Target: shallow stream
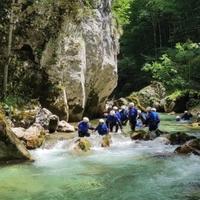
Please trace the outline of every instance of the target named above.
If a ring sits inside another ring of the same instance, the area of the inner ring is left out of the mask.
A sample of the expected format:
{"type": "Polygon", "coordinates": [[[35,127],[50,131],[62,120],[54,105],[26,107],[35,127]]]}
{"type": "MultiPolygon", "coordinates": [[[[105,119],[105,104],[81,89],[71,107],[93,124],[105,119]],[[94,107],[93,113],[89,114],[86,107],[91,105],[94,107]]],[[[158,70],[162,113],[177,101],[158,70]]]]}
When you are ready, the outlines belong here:
{"type": "MultiPolygon", "coordinates": [[[[39,149],[31,152],[36,161],[32,163],[3,166],[0,169],[0,200],[200,200],[200,157],[192,155],[186,156],[182,156],[174,155],[173,152],[176,146],[166,145],[153,141],[141,142],[135,142],[120,134],[114,134],[112,146],[106,150],[99,147],[100,140],[99,136],[93,136],[90,139],[94,145],[90,153],[79,155],[73,153],[70,149],[73,140],[64,141],[60,141],[50,149],[39,149]]],[[[163,115],[162,118],[161,130],[172,131],[185,131],[196,135],[200,135],[200,131],[187,128],[184,124],[176,124],[172,116],[163,115]]]]}

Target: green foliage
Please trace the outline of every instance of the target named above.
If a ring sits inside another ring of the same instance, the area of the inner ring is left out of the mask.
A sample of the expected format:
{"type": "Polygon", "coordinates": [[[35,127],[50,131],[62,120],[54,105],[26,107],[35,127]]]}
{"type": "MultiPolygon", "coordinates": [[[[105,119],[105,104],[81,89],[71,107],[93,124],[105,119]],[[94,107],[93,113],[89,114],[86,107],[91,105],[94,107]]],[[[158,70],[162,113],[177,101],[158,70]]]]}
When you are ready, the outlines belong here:
{"type": "Polygon", "coordinates": [[[141,70],[145,64],[157,60],[154,64],[155,68],[161,73],[166,71],[170,73],[160,75],[164,78],[170,78],[166,80],[167,85],[178,85],[178,87],[186,85],[188,86],[195,87],[200,85],[198,69],[198,64],[200,59],[200,55],[196,53],[197,49],[187,46],[186,48],[183,44],[187,43],[188,39],[197,44],[200,40],[199,28],[200,24],[199,17],[200,19],[200,1],[193,0],[189,1],[177,0],[135,0],[131,2],[130,7],[126,13],[126,16],[129,22],[124,24],[124,28],[120,43],[121,43],[121,51],[119,57],[119,78],[118,87],[116,90],[116,95],[120,92],[124,92],[124,97],[133,91],[140,89],[150,81],[149,75],[143,69],[142,73],[141,70]],[[165,68],[161,67],[162,62],[168,62],[165,66],[165,68]],[[138,76],[141,77],[140,82],[140,87],[138,87],[138,76]],[[171,73],[174,83],[170,83],[171,77],[170,77],[171,73]],[[178,49],[179,42],[183,49],[178,49]],[[124,85],[128,85],[127,90],[124,90],[124,85]],[[171,64],[173,64],[172,71],[169,70],[171,64]],[[175,46],[177,43],[177,48],[170,48],[175,46]],[[175,77],[179,77],[178,80],[175,81],[175,77]],[[167,54],[166,58],[161,56],[167,54]],[[182,79],[184,79],[184,84],[182,85],[182,79]],[[192,50],[187,50],[188,48],[192,48],[192,50]],[[181,77],[178,75],[181,71],[181,77]],[[172,56],[176,54],[176,58],[172,56]]]}
{"type": "Polygon", "coordinates": [[[184,81],[178,72],[173,62],[168,56],[167,54],[163,54],[159,60],[150,64],[149,63],[145,64],[144,68],[143,69],[148,72],[151,72],[153,76],[154,79],[164,83],[165,86],[170,89],[174,87],[179,87],[177,88],[184,87],[184,81]]]}
{"type": "Polygon", "coordinates": [[[112,10],[113,8],[114,15],[119,23],[120,25],[124,25],[129,23],[130,22],[129,15],[130,17],[130,13],[131,3],[135,0],[114,0],[113,3],[112,10]]]}
{"type": "Polygon", "coordinates": [[[200,48],[199,44],[189,41],[185,43],[177,43],[175,48],[173,49],[168,49],[168,51],[160,57],[157,61],[150,63],[146,63],[143,69],[144,71],[151,72],[154,79],[160,81],[165,84],[165,85],[168,89],[173,90],[176,88],[182,89],[195,87],[195,85],[198,86],[195,83],[200,80],[200,73],[198,69],[198,67],[200,64],[200,48]]]}
{"type": "Polygon", "coordinates": [[[174,101],[178,98],[184,95],[185,92],[186,94],[186,91],[181,90],[177,90],[175,91],[167,97],[169,98],[167,99],[174,101]]]}

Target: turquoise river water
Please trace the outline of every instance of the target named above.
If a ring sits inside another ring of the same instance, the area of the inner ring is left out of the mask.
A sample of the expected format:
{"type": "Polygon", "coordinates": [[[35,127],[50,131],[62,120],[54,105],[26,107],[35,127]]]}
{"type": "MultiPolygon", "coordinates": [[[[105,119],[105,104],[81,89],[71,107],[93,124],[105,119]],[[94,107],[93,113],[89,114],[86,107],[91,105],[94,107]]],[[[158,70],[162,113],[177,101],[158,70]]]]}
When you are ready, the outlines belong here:
{"type": "MultiPolygon", "coordinates": [[[[75,154],[70,150],[74,140],[62,141],[57,142],[51,149],[39,149],[31,152],[36,161],[32,163],[19,164],[0,167],[0,200],[200,200],[200,158],[194,155],[184,156],[173,155],[173,152],[176,146],[167,145],[154,141],[135,142],[120,134],[114,134],[112,146],[106,150],[99,147],[100,140],[99,136],[92,136],[90,139],[94,145],[90,153],[79,155],[75,154]]],[[[160,130],[176,131],[180,130],[200,136],[200,131],[193,131],[182,124],[176,124],[172,116],[163,115],[160,130]]]]}

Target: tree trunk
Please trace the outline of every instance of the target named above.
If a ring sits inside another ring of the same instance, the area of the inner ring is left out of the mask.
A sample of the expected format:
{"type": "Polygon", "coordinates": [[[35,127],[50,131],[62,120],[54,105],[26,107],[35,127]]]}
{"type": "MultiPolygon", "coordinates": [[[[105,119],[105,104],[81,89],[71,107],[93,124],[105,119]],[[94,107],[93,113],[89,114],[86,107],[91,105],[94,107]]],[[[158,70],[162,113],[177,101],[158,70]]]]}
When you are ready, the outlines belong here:
{"type": "Polygon", "coordinates": [[[63,86],[62,85],[63,97],[63,98],[66,110],[65,110],[67,114],[66,119],[67,123],[69,119],[69,111],[68,113],[69,110],[67,98],[66,93],[65,87],[63,86]]]}
{"type": "Polygon", "coordinates": [[[157,37],[156,28],[157,22],[156,24],[155,16],[152,15],[151,17],[151,21],[153,29],[153,34],[154,48],[155,56],[157,59],[157,37]]]}
{"type": "Polygon", "coordinates": [[[160,48],[162,48],[162,35],[160,21],[158,24],[159,32],[159,36],[160,48]]]}
{"type": "Polygon", "coordinates": [[[8,71],[11,60],[11,54],[12,42],[13,34],[14,22],[13,18],[14,20],[13,6],[15,1],[13,0],[11,6],[10,20],[9,29],[8,41],[7,54],[7,63],[5,64],[4,71],[4,75],[3,90],[3,96],[4,98],[7,96],[7,92],[8,76],[8,71]]]}

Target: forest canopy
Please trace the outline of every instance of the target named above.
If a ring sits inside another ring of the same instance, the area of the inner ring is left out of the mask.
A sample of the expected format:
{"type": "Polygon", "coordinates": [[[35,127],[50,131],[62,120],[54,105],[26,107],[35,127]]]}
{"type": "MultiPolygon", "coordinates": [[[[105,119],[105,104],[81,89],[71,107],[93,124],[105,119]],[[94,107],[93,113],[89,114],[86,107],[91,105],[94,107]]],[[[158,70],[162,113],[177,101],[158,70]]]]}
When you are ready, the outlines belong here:
{"type": "Polygon", "coordinates": [[[175,87],[182,88],[200,87],[199,72],[198,68],[200,61],[199,40],[200,42],[200,1],[190,0],[125,0],[116,0],[117,4],[122,6],[120,10],[116,10],[117,16],[123,27],[123,34],[121,38],[121,51],[119,57],[119,78],[118,87],[115,92],[116,95],[121,96],[127,95],[134,90],[139,89],[148,84],[153,79],[163,82],[170,90],[175,87]],[[169,80],[172,74],[172,81],[169,80]]]}

